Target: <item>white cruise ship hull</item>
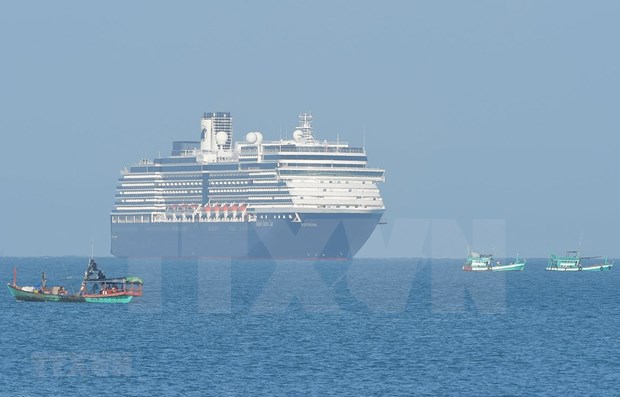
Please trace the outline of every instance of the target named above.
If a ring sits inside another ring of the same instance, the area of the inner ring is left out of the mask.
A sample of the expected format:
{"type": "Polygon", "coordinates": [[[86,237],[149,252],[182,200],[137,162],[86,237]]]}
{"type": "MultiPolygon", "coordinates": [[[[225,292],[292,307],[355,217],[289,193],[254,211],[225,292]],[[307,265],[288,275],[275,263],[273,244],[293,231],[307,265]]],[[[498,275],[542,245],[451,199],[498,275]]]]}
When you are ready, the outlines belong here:
{"type": "Polygon", "coordinates": [[[360,214],[302,214],[302,222],[293,222],[287,217],[266,219],[253,222],[173,222],[151,223],[112,223],[112,255],[119,257],[174,257],[231,258],[306,259],[316,258],[323,259],[347,259],[353,257],[370,236],[381,218],[382,212],[360,214]]]}

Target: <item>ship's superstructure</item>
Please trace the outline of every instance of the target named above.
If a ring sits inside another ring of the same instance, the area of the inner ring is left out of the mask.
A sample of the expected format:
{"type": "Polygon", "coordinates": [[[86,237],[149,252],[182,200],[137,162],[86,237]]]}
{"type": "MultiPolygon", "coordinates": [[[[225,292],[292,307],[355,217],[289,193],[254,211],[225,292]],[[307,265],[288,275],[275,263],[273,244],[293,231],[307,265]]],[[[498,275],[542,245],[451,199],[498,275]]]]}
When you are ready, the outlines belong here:
{"type": "Polygon", "coordinates": [[[291,139],[266,142],[260,132],[247,132],[244,141],[233,144],[232,118],[228,112],[204,113],[201,122],[201,140],[174,142],[172,156],[143,161],[122,173],[118,183],[114,209],[111,214],[112,254],[119,256],[280,258],[350,258],[358,251],[371,234],[383,214],[384,206],[377,184],[384,180],[384,170],[368,167],[365,148],[350,147],[347,143],[320,141],[313,136],[312,116],[306,112],[300,115],[299,124],[291,139]]]}

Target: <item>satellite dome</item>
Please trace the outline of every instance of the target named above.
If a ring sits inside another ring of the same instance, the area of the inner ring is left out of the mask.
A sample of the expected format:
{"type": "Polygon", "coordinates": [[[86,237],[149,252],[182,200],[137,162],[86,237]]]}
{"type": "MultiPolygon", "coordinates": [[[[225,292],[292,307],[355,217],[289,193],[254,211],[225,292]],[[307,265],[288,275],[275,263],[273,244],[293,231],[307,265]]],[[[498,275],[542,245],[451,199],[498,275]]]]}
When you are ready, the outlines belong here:
{"type": "Polygon", "coordinates": [[[298,142],[302,140],[304,134],[303,133],[301,130],[295,130],[293,133],[293,139],[298,142]]]}
{"type": "Polygon", "coordinates": [[[228,134],[224,131],[220,131],[216,133],[216,141],[218,145],[223,145],[227,142],[228,138],[228,134]]]}
{"type": "Polygon", "coordinates": [[[255,132],[248,132],[246,135],[246,141],[250,144],[255,144],[258,138],[255,132]]]}
{"type": "Polygon", "coordinates": [[[256,143],[258,145],[260,145],[263,141],[263,136],[261,132],[255,132],[257,138],[256,143]]]}

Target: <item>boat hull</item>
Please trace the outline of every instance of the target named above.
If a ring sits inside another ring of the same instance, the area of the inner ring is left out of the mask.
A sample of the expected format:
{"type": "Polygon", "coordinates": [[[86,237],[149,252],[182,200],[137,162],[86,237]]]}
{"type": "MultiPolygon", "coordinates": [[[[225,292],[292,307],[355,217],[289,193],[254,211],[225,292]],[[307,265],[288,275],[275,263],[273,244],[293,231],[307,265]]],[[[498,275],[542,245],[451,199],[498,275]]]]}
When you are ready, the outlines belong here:
{"type": "Polygon", "coordinates": [[[84,297],[85,301],[89,303],[101,303],[108,304],[113,303],[111,304],[118,303],[127,303],[132,302],[133,296],[129,295],[121,295],[119,296],[111,296],[107,297],[103,296],[97,297],[84,297]]]}
{"type": "Polygon", "coordinates": [[[462,269],[463,271],[472,272],[486,271],[490,271],[492,269],[489,267],[474,267],[466,265],[464,265],[462,269]]]}
{"type": "Polygon", "coordinates": [[[134,294],[98,295],[88,295],[84,296],[67,294],[65,295],[60,295],[40,293],[25,291],[19,287],[7,284],[9,290],[16,300],[20,301],[39,302],[56,302],[77,303],[81,303],[85,302],[90,303],[128,303],[132,301],[134,294]]]}
{"type": "Polygon", "coordinates": [[[522,271],[524,270],[525,262],[521,263],[515,263],[504,265],[493,266],[491,270],[494,271],[522,271]]]}
{"type": "Polygon", "coordinates": [[[382,216],[382,212],[371,213],[343,214],[317,213],[311,214],[299,214],[301,221],[297,222],[286,214],[278,218],[259,219],[255,222],[172,222],[150,223],[111,223],[111,253],[118,257],[187,257],[305,259],[309,258],[332,259],[351,259],[369,238],[382,216]]]}
{"type": "Polygon", "coordinates": [[[60,295],[40,293],[25,291],[18,287],[14,286],[10,284],[7,284],[9,290],[14,297],[19,301],[42,302],[85,302],[85,299],[79,296],[66,294],[67,295],[60,295]]]}
{"type": "Polygon", "coordinates": [[[596,265],[568,267],[561,267],[549,266],[545,269],[548,271],[563,271],[567,272],[586,271],[608,271],[612,269],[613,265],[611,264],[600,264],[596,265]]]}
{"type": "Polygon", "coordinates": [[[520,271],[524,270],[525,262],[517,262],[519,263],[514,263],[503,265],[496,265],[488,267],[483,267],[469,266],[467,265],[463,266],[463,271],[493,271],[497,272],[504,271],[520,271]]]}

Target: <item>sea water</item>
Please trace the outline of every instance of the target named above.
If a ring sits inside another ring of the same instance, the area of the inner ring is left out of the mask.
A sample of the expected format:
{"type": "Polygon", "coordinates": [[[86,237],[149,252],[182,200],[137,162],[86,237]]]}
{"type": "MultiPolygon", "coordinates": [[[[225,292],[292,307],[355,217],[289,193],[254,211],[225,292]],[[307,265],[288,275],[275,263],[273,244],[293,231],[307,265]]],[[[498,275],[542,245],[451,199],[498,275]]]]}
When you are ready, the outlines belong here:
{"type": "MultiPolygon", "coordinates": [[[[108,277],[134,275],[144,278],[144,295],[128,305],[16,302],[7,289],[0,296],[1,323],[0,396],[70,395],[181,396],[226,395],[535,395],[617,395],[620,382],[620,271],[565,273],[544,271],[546,260],[529,260],[524,272],[488,273],[461,272],[462,261],[413,259],[364,259],[349,261],[286,261],[126,260],[102,258],[97,261],[108,277]]],[[[46,271],[48,283],[78,289],[88,258],[0,258],[0,278],[10,282],[15,265],[19,285],[37,285],[42,271],[46,271]]]]}

